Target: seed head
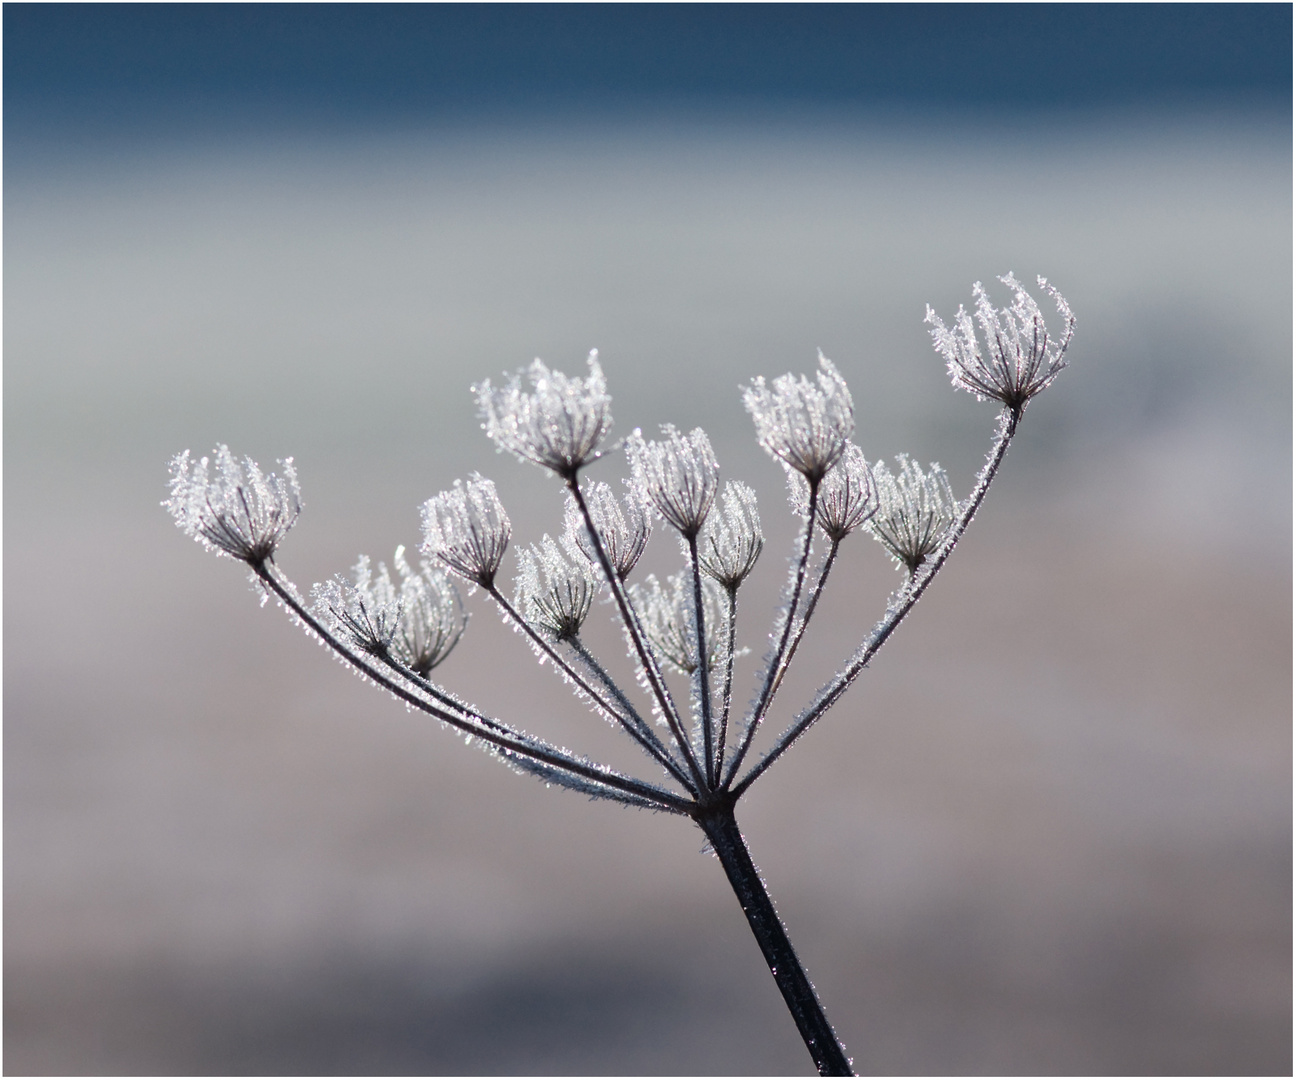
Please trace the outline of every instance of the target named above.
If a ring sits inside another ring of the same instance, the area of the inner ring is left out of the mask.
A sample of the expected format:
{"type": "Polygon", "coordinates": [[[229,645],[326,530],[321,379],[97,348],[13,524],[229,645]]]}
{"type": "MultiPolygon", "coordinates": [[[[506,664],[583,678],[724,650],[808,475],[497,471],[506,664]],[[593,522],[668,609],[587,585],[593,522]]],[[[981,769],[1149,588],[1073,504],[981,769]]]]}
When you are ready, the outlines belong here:
{"type": "Polygon", "coordinates": [[[854,432],[853,402],[848,388],[832,362],[820,353],[816,387],[804,376],[784,375],[774,379],[772,388],[759,376],[744,392],[744,405],[753,418],[759,443],[770,454],[814,483],[821,479],[840,457],[854,432]]]}
{"type": "Polygon", "coordinates": [[[557,543],[546,534],[539,545],[534,545],[520,554],[520,572],[516,582],[515,596],[517,604],[527,620],[561,642],[577,637],[589,610],[596,588],[589,565],[584,559],[573,561],[564,558],[557,543]]]}
{"type": "Polygon", "coordinates": [[[224,444],[214,450],[215,475],[209,475],[209,458],[192,461],[187,450],[176,456],[170,463],[170,497],[163,502],[181,529],[211,551],[241,560],[255,568],[272,559],[275,549],[298,518],[301,508],[300,490],[291,457],[280,461],[283,475],[265,474],[249,456],[238,462],[224,444]]]}
{"type": "Polygon", "coordinates": [[[849,443],[839,461],[826,475],[820,487],[816,507],[816,520],[830,540],[839,542],[866,522],[878,511],[879,503],[877,491],[871,472],[860,448],[855,443],[849,443]]]}
{"type": "Polygon", "coordinates": [[[597,358],[597,349],[588,356],[589,375],[586,379],[572,378],[550,369],[538,358],[527,369],[533,392],[522,391],[520,371],[501,388],[494,388],[488,379],[474,386],[483,418],[483,429],[502,448],[523,459],[550,469],[565,479],[572,478],[581,467],[597,457],[597,447],[610,429],[612,419],[605,379],[597,358]]]}
{"type": "Polygon", "coordinates": [[[637,485],[665,520],[687,539],[697,535],[706,519],[715,497],[718,485],[719,468],[709,440],[701,427],[683,436],[671,425],[663,425],[662,432],[664,437],[662,441],[645,442],[637,428],[628,441],[626,449],[637,485]]]}
{"type": "Polygon", "coordinates": [[[394,586],[385,565],[380,562],[375,575],[368,555],[362,555],[353,569],[354,582],[340,575],[322,584],[316,584],[312,590],[315,614],[337,634],[365,653],[382,657],[388,656],[401,622],[403,609],[400,593],[394,586]]]}
{"type": "Polygon", "coordinates": [[[934,462],[926,475],[908,455],[901,454],[895,458],[900,469],[894,476],[881,460],[871,467],[880,507],[869,522],[869,528],[897,562],[914,572],[925,558],[937,549],[957,516],[957,507],[944,470],[934,462]]]}
{"type": "Polygon", "coordinates": [[[972,286],[976,301],[975,322],[980,325],[981,341],[977,336],[972,315],[960,305],[953,327],[947,327],[929,305],[925,321],[931,324],[934,347],[944,358],[953,384],[976,395],[979,400],[995,399],[1019,413],[1030,399],[1049,385],[1066,365],[1065,353],[1074,333],[1075,319],[1066,301],[1044,277],[1037,277],[1038,284],[1053,298],[1065,324],[1060,339],[1053,338],[1048,331],[1038,305],[1011,272],[997,279],[1014,291],[1013,305],[995,310],[980,281],[972,286]]]}
{"type": "MultiPolygon", "coordinates": [[[[698,669],[697,638],[694,620],[695,610],[692,580],[682,572],[670,576],[664,588],[654,574],[648,574],[642,582],[631,585],[629,591],[654,652],[684,674],[692,675],[698,669]]],[[[706,635],[707,669],[712,671],[720,660],[720,639],[717,630],[722,624],[720,587],[709,578],[703,578],[703,598],[706,635]]]]}
{"type": "Polygon", "coordinates": [[[413,571],[405,559],[404,546],[396,548],[393,563],[401,578],[400,595],[401,614],[398,631],[393,641],[393,648],[398,658],[417,674],[425,678],[448,656],[465,632],[468,619],[459,591],[443,570],[425,560],[421,560],[419,570],[413,571]]]}
{"type": "MultiPolygon", "coordinates": [[[[643,554],[651,532],[651,521],[646,507],[633,487],[622,501],[618,500],[609,484],[598,482],[584,489],[583,494],[601,544],[618,578],[624,581],[643,554]]],[[[566,500],[563,545],[574,556],[587,561],[601,573],[600,563],[583,515],[573,497],[569,495],[566,500]]]]}
{"type": "Polygon", "coordinates": [[[728,481],[722,494],[719,512],[712,514],[701,537],[698,556],[700,566],[706,573],[728,591],[736,590],[752,570],[764,545],[754,489],[740,482],[728,481]]]}
{"type": "Polygon", "coordinates": [[[421,550],[475,584],[491,588],[511,536],[511,524],[492,481],[473,473],[467,484],[456,480],[454,487],[431,498],[422,507],[424,538],[421,550]]]}

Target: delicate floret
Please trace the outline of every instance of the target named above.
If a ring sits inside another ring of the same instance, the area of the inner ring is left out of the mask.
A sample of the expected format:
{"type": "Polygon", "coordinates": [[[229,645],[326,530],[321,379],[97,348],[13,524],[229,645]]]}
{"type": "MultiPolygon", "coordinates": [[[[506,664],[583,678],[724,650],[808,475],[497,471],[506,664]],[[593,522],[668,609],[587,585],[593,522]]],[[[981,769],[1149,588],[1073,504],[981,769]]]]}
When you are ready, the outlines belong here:
{"type": "Polygon", "coordinates": [[[878,511],[879,501],[871,471],[860,448],[855,443],[849,443],[839,461],[826,475],[819,489],[816,507],[816,521],[829,539],[839,543],[871,518],[878,511]]]}
{"type": "Polygon", "coordinates": [[[845,382],[831,361],[820,353],[816,387],[804,376],[783,375],[775,379],[771,388],[761,376],[743,391],[744,405],[754,421],[759,443],[768,453],[803,475],[812,483],[817,483],[839,459],[854,431],[853,401],[845,382]]]}
{"type": "Polygon", "coordinates": [[[759,519],[755,491],[745,483],[728,481],[723,491],[718,512],[711,515],[700,541],[698,555],[700,567],[728,591],[736,590],[751,572],[761,552],[764,540],[759,519]]]}
{"type": "Polygon", "coordinates": [[[186,450],[171,461],[170,497],[163,502],[180,528],[213,552],[242,560],[255,568],[273,559],[274,551],[300,515],[301,501],[297,476],[291,457],[280,461],[282,475],[265,474],[249,456],[238,462],[224,444],[214,450],[215,475],[211,475],[208,457],[193,461],[186,450]]]}
{"type": "Polygon", "coordinates": [[[597,448],[611,427],[611,399],[608,392],[596,349],[588,354],[589,377],[573,378],[552,370],[537,358],[527,371],[533,390],[528,394],[521,387],[521,371],[498,389],[488,380],[474,386],[487,434],[501,447],[523,459],[550,469],[564,478],[570,478],[584,465],[597,457],[597,448]]]}
{"type": "MultiPolygon", "coordinates": [[[[697,634],[694,621],[695,609],[692,581],[682,572],[670,576],[664,588],[654,574],[647,575],[642,584],[630,585],[630,593],[654,652],[684,674],[692,675],[698,668],[697,634]]],[[[720,661],[720,636],[717,631],[721,624],[721,598],[718,585],[708,578],[703,578],[703,595],[707,669],[713,670],[720,661]]]]}
{"type": "Polygon", "coordinates": [[[684,436],[672,425],[662,425],[662,441],[645,442],[636,428],[627,444],[627,452],[636,481],[646,497],[666,521],[686,538],[697,536],[714,502],[718,485],[719,467],[710,443],[704,431],[699,427],[684,436]]]}
{"type": "Polygon", "coordinates": [[[421,550],[470,581],[490,590],[511,537],[511,524],[492,482],[474,473],[467,483],[456,481],[454,487],[431,498],[423,506],[424,541],[421,550]]]}
{"type": "Polygon", "coordinates": [[[315,585],[312,590],[315,613],[325,625],[363,652],[380,657],[390,656],[393,641],[400,627],[403,608],[400,592],[395,588],[385,565],[380,562],[375,575],[368,555],[362,555],[353,569],[354,582],[340,575],[324,583],[315,585]]]}
{"type": "Polygon", "coordinates": [[[1012,306],[995,310],[980,282],[975,283],[972,290],[976,300],[975,323],[980,325],[981,339],[974,328],[973,315],[960,306],[953,327],[947,327],[929,305],[925,321],[933,325],[931,332],[935,349],[945,358],[952,383],[976,395],[980,400],[995,399],[1019,413],[1029,400],[1049,385],[1066,365],[1065,354],[1074,333],[1075,319],[1065,299],[1043,276],[1037,282],[1054,300],[1065,324],[1060,339],[1050,335],[1038,305],[1010,272],[998,279],[1015,292],[1012,306]]]}
{"type": "MultiPolygon", "coordinates": [[[[645,505],[633,488],[622,501],[617,499],[610,485],[598,481],[582,491],[592,521],[603,549],[617,577],[624,582],[642,556],[651,532],[651,520],[645,505]]],[[[565,505],[565,530],[563,542],[569,552],[586,560],[601,571],[600,561],[583,515],[574,497],[569,495],[565,505]]]]}
{"type": "Polygon", "coordinates": [[[894,476],[883,462],[876,462],[871,469],[880,507],[869,523],[870,530],[899,563],[914,572],[924,559],[938,548],[957,516],[957,507],[946,474],[939,464],[933,463],[926,474],[907,454],[896,456],[898,471],[894,476]]]}
{"type": "Polygon", "coordinates": [[[441,568],[421,559],[419,570],[413,570],[406,561],[404,546],[396,548],[393,563],[401,579],[400,594],[401,616],[393,647],[397,658],[424,679],[444,660],[458,643],[466,629],[468,616],[458,589],[441,568]]]}
{"type": "Polygon", "coordinates": [[[516,601],[528,622],[544,631],[558,641],[566,641],[577,637],[590,609],[596,586],[586,560],[570,561],[564,558],[557,544],[546,533],[541,543],[520,554],[521,569],[516,584],[516,601]]]}

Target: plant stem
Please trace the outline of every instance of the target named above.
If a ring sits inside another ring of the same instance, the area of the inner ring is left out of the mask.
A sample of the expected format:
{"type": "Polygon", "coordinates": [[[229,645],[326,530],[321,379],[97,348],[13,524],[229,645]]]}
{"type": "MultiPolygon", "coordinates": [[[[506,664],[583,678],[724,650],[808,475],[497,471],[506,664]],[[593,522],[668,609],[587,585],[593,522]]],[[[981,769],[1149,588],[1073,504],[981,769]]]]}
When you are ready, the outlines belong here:
{"type": "Polygon", "coordinates": [[[727,875],[770,969],[820,1075],[827,1076],[853,1076],[850,1061],[827,1019],[813,987],[803,969],[748,851],[734,816],[731,802],[727,802],[695,818],[708,837],[727,875]]]}

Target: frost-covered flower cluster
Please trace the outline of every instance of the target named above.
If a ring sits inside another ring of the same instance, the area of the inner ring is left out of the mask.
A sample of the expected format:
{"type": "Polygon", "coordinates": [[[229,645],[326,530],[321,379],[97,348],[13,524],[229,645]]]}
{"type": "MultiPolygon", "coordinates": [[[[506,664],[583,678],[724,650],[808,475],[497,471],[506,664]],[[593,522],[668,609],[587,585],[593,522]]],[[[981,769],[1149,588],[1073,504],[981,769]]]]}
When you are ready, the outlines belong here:
{"type": "Polygon", "coordinates": [[[755,490],[740,482],[728,481],[721,496],[719,510],[711,516],[702,535],[699,554],[701,569],[728,591],[736,590],[753,570],[764,544],[757,507],[755,490]]]}
{"type": "Polygon", "coordinates": [[[456,481],[454,487],[427,500],[422,511],[424,533],[423,552],[461,575],[470,582],[491,589],[511,537],[511,524],[492,481],[475,474],[466,482],[456,481]]]}
{"type": "Polygon", "coordinates": [[[1036,302],[1010,273],[1000,279],[1015,295],[1010,306],[996,310],[978,283],[974,313],[960,309],[951,328],[927,308],[934,346],[944,357],[955,386],[1003,403],[994,444],[968,498],[958,502],[940,465],[924,470],[906,454],[870,465],[855,439],[854,401],[840,372],[821,354],[814,378],[792,374],[756,379],[741,393],[760,445],[785,469],[798,531],[787,580],[752,696],[734,694],[738,590],[753,572],[765,544],[754,488],[722,478],[711,443],[700,427],[686,434],[667,424],[658,440],[646,441],[636,429],[626,442],[630,491],[619,499],[608,483],[585,478],[611,428],[611,402],[596,352],[591,352],[585,378],[569,377],[537,361],[499,387],[483,381],[474,388],[486,431],[499,447],[556,473],[567,489],[561,542],[546,535],[521,551],[513,601],[495,584],[513,529],[493,482],[476,474],[427,500],[422,509],[424,562],[414,571],[397,547],[392,568],[362,556],[351,573],[316,586],[310,607],[278,567],[276,552],[302,507],[291,458],[272,474],[219,446],[211,459],[174,458],[166,506],[180,527],[210,550],[246,562],[259,588],[356,671],[407,705],[451,727],[516,770],[587,796],[689,817],[700,826],[723,864],[806,1044],[822,1074],[845,1074],[851,1069],[748,854],[733,813],[738,798],[847,692],[935,578],[978,510],[1013,438],[1024,408],[1063,368],[1075,321],[1064,299],[1041,277],[1065,324],[1057,338],[1049,332],[1036,302]],[[653,763],[648,779],[600,764],[474,707],[432,682],[429,676],[463,637],[468,615],[450,573],[476,585],[592,710],[624,733],[653,763]],[[909,573],[837,673],[771,736],[763,724],[783,704],[777,698],[839,559],[843,539],[866,528],[909,573]],[[623,689],[599,655],[599,635],[585,629],[600,591],[625,643],[638,685],[623,689]],[[649,540],[653,510],[674,529],[684,566],[661,581],[652,573],[632,582],[649,540]]]}
{"type": "Polygon", "coordinates": [[[207,456],[194,462],[187,450],[173,457],[171,464],[170,496],[164,503],[180,528],[210,550],[256,566],[272,558],[277,547],[297,519],[301,509],[300,491],[292,457],[280,461],[282,475],[264,473],[249,456],[239,462],[224,444],[214,450],[214,476],[207,456]]]}
{"type": "Polygon", "coordinates": [[[577,637],[588,614],[597,587],[585,560],[567,560],[551,537],[546,534],[539,545],[534,545],[519,555],[521,566],[516,585],[516,602],[526,619],[560,643],[577,637]]]}
{"type": "Polygon", "coordinates": [[[932,463],[927,474],[906,454],[896,456],[898,470],[894,475],[881,460],[873,465],[873,476],[878,496],[878,509],[869,524],[872,532],[898,563],[913,571],[940,546],[957,517],[958,509],[945,472],[939,464],[932,463]]]}
{"type": "Polygon", "coordinates": [[[744,404],[755,424],[759,443],[769,453],[812,483],[817,483],[839,459],[854,431],[854,407],[850,392],[833,363],[820,353],[816,386],[804,376],[784,375],[774,379],[772,387],[758,376],[744,393],[744,404]]]}
{"type": "Polygon", "coordinates": [[[369,557],[362,554],[353,570],[353,581],[340,575],[313,588],[314,610],[319,620],[366,654],[395,661],[423,679],[450,654],[466,630],[467,616],[459,592],[443,571],[424,560],[416,572],[408,565],[403,545],[397,548],[392,562],[400,578],[399,588],[394,584],[385,564],[379,562],[375,573],[369,557]]]}
{"type": "Polygon", "coordinates": [[[582,493],[597,536],[597,542],[591,534],[575,497],[567,496],[564,514],[564,545],[574,556],[578,555],[596,567],[599,563],[598,548],[600,544],[616,576],[623,582],[635,567],[646,548],[651,532],[651,521],[647,509],[635,489],[631,488],[623,500],[618,500],[610,485],[600,481],[591,485],[582,493]]]}
{"type": "Polygon", "coordinates": [[[695,537],[704,523],[714,501],[719,481],[719,467],[709,440],[701,427],[683,435],[672,425],[663,425],[663,440],[646,442],[636,428],[627,445],[627,452],[636,481],[658,513],[685,538],[695,537]]]}
{"type": "Polygon", "coordinates": [[[595,349],[588,357],[589,374],[585,379],[573,378],[549,369],[539,358],[527,369],[532,388],[530,394],[522,390],[520,372],[499,389],[486,380],[474,387],[484,420],[483,428],[500,447],[568,479],[597,456],[597,448],[611,427],[611,400],[595,349]]]}
{"type": "MultiPolygon", "coordinates": [[[[695,608],[692,582],[684,572],[669,575],[664,587],[653,574],[646,575],[644,581],[631,586],[630,591],[644,624],[649,639],[662,657],[677,671],[691,675],[697,671],[699,664],[696,630],[697,613],[695,608]]],[[[720,638],[717,631],[721,624],[721,605],[716,584],[708,579],[703,582],[703,617],[705,629],[707,670],[713,670],[720,662],[720,638]]]]}
{"type": "Polygon", "coordinates": [[[997,279],[1014,291],[1012,305],[996,310],[980,282],[974,283],[975,323],[981,329],[979,338],[974,325],[974,316],[960,305],[953,327],[948,327],[929,305],[925,320],[932,325],[931,333],[935,349],[945,358],[953,384],[974,394],[981,400],[994,399],[1018,412],[1038,393],[1048,386],[1066,365],[1065,354],[1074,334],[1075,320],[1067,302],[1042,275],[1037,282],[1054,300],[1065,325],[1060,338],[1051,336],[1035,300],[1010,272],[997,279]]]}

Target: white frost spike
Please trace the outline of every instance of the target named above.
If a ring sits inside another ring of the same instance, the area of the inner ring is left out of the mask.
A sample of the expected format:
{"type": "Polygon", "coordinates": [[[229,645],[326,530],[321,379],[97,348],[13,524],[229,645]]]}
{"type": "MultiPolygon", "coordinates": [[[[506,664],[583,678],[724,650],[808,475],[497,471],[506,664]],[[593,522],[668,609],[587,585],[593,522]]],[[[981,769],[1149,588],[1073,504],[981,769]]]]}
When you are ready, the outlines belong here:
{"type": "Polygon", "coordinates": [[[637,428],[628,441],[626,449],[635,478],[648,499],[666,521],[686,538],[695,537],[704,523],[714,501],[718,485],[719,467],[708,438],[700,427],[686,435],[680,434],[674,425],[662,426],[663,441],[645,442],[637,428]]]}
{"type": "Polygon", "coordinates": [[[576,638],[588,614],[596,587],[588,565],[584,560],[572,562],[564,558],[557,544],[546,533],[539,546],[535,545],[520,554],[521,569],[516,584],[516,602],[528,621],[560,642],[576,638]]]}
{"type": "MultiPolygon", "coordinates": [[[[682,572],[669,576],[665,589],[653,574],[649,574],[641,584],[630,585],[630,593],[654,651],[682,673],[692,675],[698,668],[697,637],[694,621],[694,597],[691,577],[682,572]]],[[[703,599],[706,634],[707,668],[712,671],[720,661],[720,636],[716,631],[723,623],[721,598],[718,587],[710,578],[703,578],[703,599]]]]}
{"type": "Polygon", "coordinates": [[[448,656],[465,632],[468,618],[459,591],[442,570],[426,561],[421,561],[419,571],[413,571],[405,559],[404,546],[396,548],[393,563],[401,578],[400,594],[401,614],[398,633],[392,643],[398,659],[424,679],[448,656]]]}
{"type": "Polygon", "coordinates": [[[265,474],[249,456],[238,462],[224,444],[214,449],[215,475],[209,475],[209,458],[191,461],[188,450],[177,455],[170,463],[170,497],[163,502],[181,529],[211,551],[241,560],[255,568],[272,559],[277,546],[298,518],[301,508],[300,489],[291,457],[280,461],[283,475],[265,474]]]}
{"type": "Polygon", "coordinates": [[[597,448],[611,427],[610,398],[595,349],[588,356],[589,376],[581,380],[550,369],[538,358],[527,369],[533,392],[525,393],[521,386],[521,371],[500,388],[493,387],[488,379],[474,386],[487,434],[501,447],[522,459],[550,469],[564,478],[570,478],[585,464],[597,457],[597,448]]]}
{"type": "Polygon", "coordinates": [[[743,393],[744,405],[754,421],[759,443],[768,453],[803,475],[812,483],[821,479],[840,457],[854,432],[853,401],[845,382],[833,364],[820,352],[816,386],[804,376],[783,375],[773,380],[772,390],[760,376],[743,393]]]}
{"type": "MultiPolygon", "coordinates": [[[[616,498],[609,484],[598,482],[583,490],[586,505],[602,545],[618,578],[624,581],[644,553],[651,531],[651,521],[645,505],[633,489],[622,502],[616,498]]],[[[565,507],[565,530],[563,542],[569,552],[588,561],[597,568],[599,561],[583,516],[574,498],[569,495],[565,507]]]]}
{"type": "Polygon", "coordinates": [[[868,525],[870,530],[899,563],[913,571],[938,547],[957,516],[957,507],[945,471],[934,462],[926,475],[908,455],[901,454],[895,458],[900,469],[894,476],[881,460],[871,468],[880,506],[868,525]]]}
{"type": "Polygon", "coordinates": [[[871,472],[860,448],[855,443],[850,443],[839,461],[826,475],[819,490],[816,508],[816,520],[830,540],[839,542],[871,518],[880,507],[877,492],[871,472]]]}
{"type": "Polygon", "coordinates": [[[701,568],[727,590],[735,591],[752,570],[762,549],[764,540],[761,529],[754,489],[743,483],[731,481],[726,483],[720,502],[720,511],[712,515],[701,538],[698,555],[701,568]]]}
{"type": "Polygon", "coordinates": [[[334,633],[349,640],[356,648],[368,654],[381,657],[388,655],[401,622],[402,608],[400,593],[394,586],[385,566],[379,562],[377,575],[373,573],[369,557],[362,554],[353,570],[354,583],[339,575],[324,584],[317,584],[312,589],[316,616],[334,633]]]}
{"type": "Polygon", "coordinates": [[[424,540],[421,550],[430,557],[435,558],[473,583],[491,588],[511,536],[511,525],[492,481],[474,473],[466,484],[456,480],[454,487],[427,500],[422,509],[424,540]]]}
{"type": "Polygon", "coordinates": [[[1010,272],[998,279],[1015,292],[1013,305],[996,311],[979,281],[972,286],[976,304],[975,320],[980,327],[982,340],[978,340],[971,315],[960,305],[953,327],[947,327],[929,305],[925,321],[932,325],[933,346],[944,358],[953,384],[976,395],[979,400],[996,399],[1019,413],[1032,397],[1047,387],[1066,365],[1065,354],[1074,333],[1075,319],[1066,301],[1044,277],[1037,278],[1038,284],[1053,298],[1065,324],[1060,340],[1050,337],[1038,305],[1010,272]]]}

